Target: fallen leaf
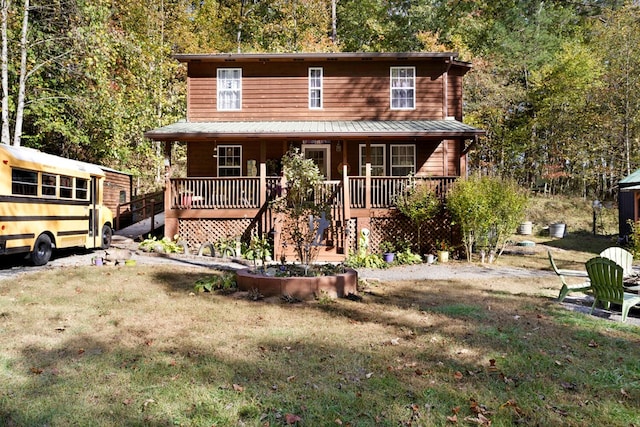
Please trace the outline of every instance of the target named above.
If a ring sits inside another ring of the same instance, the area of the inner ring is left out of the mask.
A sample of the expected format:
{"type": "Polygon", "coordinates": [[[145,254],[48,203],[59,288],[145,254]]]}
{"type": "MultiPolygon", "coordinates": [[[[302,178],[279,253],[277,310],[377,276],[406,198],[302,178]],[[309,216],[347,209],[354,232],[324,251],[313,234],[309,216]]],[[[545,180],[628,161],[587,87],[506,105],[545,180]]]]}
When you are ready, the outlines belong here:
{"type": "Polygon", "coordinates": [[[302,421],[302,418],[297,415],[293,414],[286,414],[285,417],[285,422],[290,425],[293,424],[298,423],[296,422],[302,421]]]}
{"type": "Polygon", "coordinates": [[[630,397],[627,391],[623,389],[621,389],[621,393],[623,397],[628,398],[630,397]]]}
{"type": "Polygon", "coordinates": [[[31,366],[30,371],[33,373],[38,375],[42,373],[43,371],[43,369],[32,367],[31,366]]]}
{"type": "Polygon", "coordinates": [[[287,382],[291,382],[295,380],[296,376],[294,375],[290,375],[292,376],[287,377],[287,382]]]}
{"type": "Polygon", "coordinates": [[[338,425],[343,425],[343,422],[338,418],[333,421],[338,425]]]}
{"type": "Polygon", "coordinates": [[[463,374],[459,371],[456,371],[454,375],[454,378],[457,380],[461,380],[463,378],[463,374]]]}
{"type": "Polygon", "coordinates": [[[371,372],[368,373],[364,376],[368,379],[370,379],[372,377],[373,373],[371,372]]]}
{"type": "Polygon", "coordinates": [[[132,398],[128,398],[124,400],[123,401],[122,403],[127,406],[131,404],[132,402],[133,404],[133,400],[132,398]]]}
{"type": "Polygon", "coordinates": [[[454,416],[447,416],[447,421],[451,423],[457,424],[458,420],[457,419],[457,415],[452,415],[454,416]]]}
{"type": "Polygon", "coordinates": [[[239,385],[234,383],[232,386],[234,391],[241,392],[243,392],[245,388],[239,385]]]}
{"type": "Polygon", "coordinates": [[[595,348],[599,347],[599,345],[593,340],[591,340],[588,345],[588,347],[595,348]]]}

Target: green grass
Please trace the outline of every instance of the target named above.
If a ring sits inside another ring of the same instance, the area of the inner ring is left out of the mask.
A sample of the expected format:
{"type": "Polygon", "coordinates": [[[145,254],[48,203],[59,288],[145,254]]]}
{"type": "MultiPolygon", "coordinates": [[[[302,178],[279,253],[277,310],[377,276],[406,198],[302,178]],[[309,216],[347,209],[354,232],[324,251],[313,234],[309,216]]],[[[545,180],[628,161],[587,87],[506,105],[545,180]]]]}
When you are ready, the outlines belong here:
{"type": "Polygon", "coordinates": [[[396,426],[400,425],[447,426],[455,416],[459,425],[476,425],[481,415],[495,426],[526,425],[599,425],[624,426],[640,424],[640,328],[562,309],[543,290],[556,285],[555,279],[525,280],[507,279],[495,290],[497,283],[441,281],[379,283],[375,295],[365,294],[362,302],[339,300],[332,304],[309,303],[283,304],[276,300],[255,302],[232,295],[193,293],[194,282],[213,273],[202,268],[142,267],[84,267],[24,275],[15,280],[0,283],[0,425],[49,426],[177,426],[279,426],[298,416],[300,426],[396,426]]]}

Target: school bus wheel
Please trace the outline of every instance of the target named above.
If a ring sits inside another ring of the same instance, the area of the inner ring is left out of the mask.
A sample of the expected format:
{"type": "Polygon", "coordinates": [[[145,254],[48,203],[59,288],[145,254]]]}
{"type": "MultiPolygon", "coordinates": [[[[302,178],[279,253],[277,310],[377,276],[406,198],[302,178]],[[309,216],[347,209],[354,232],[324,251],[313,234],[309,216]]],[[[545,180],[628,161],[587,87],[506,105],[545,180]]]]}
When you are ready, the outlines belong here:
{"type": "Polygon", "coordinates": [[[111,227],[109,225],[105,224],[103,227],[102,232],[102,249],[108,249],[110,246],[112,241],[113,231],[111,227]]]}
{"type": "Polygon", "coordinates": [[[53,245],[51,239],[49,235],[42,233],[37,239],[34,245],[33,251],[31,253],[31,259],[32,263],[36,266],[41,266],[47,264],[51,257],[53,245]]]}

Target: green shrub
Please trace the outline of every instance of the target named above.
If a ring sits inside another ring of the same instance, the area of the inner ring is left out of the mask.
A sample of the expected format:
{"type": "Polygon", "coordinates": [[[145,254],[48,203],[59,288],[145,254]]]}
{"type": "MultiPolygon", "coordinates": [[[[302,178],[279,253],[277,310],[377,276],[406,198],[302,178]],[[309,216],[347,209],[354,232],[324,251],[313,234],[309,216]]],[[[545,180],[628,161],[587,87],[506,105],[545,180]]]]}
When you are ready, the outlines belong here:
{"type": "Polygon", "coordinates": [[[440,199],[432,188],[425,183],[419,184],[412,181],[406,190],[395,199],[395,204],[400,213],[407,217],[416,227],[418,235],[418,248],[421,248],[421,240],[420,231],[422,223],[434,218],[439,214],[442,208],[442,204],[440,199]]]}
{"type": "Polygon", "coordinates": [[[185,253],[185,244],[178,240],[178,236],[176,235],[173,240],[167,237],[163,237],[162,239],[158,240],[155,236],[151,236],[143,241],[138,245],[139,249],[145,252],[166,253],[185,253]]]}
{"type": "Polygon", "coordinates": [[[225,272],[220,275],[214,275],[210,277],[197,280],[194,287],[196,292],[211,292],[215,290],[221,290],[226,291],[237,288],[237,286],[235,273],[231,272],[225,272]]]}
{"type": "Polygon", "coordinates": [[[471,262],[474,245],[485,247],[498,258],[502,253],[508,240],[524,217],[528,199],[527,193],[512,180],[489,177],[471,177],[465,180],[458,180],[448,195],[446,205],[451,214],[453,220],[461,229],[467,259],[471,262]]]}

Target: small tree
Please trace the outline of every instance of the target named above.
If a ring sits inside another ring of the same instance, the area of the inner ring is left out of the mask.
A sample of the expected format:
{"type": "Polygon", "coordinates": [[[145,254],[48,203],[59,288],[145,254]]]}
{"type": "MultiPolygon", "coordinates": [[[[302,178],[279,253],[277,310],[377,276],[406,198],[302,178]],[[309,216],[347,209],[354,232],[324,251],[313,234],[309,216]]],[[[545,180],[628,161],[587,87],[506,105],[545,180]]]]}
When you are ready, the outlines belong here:
{"type": "Polygon", "coordinates": [[[290,242],[294,245],[298,260],[307,267],[318,257],[323,231],[330,225],[330,207],[325,199],[314,197],[314,191],[322,181],[322,176],[316,164],[310,159],[306,159],[296,147],[289,150],[283,159],[283,169],[287,187],[283,189],[283,195],[272,202],[273,210],[285,214],[287,223],[283,230],[283,241],[290,242]]]}
{"type": "Polygon", "coordinates": [[[405,192],[401,193],[396,199],[395,204],[399,212],[406,216],[417,228],[418,244],[418,250],[421,250],[421,239],[420,230],[423,223],[435,217],[441,211],[442,205],[440,200],[433,189],[425,184],[420,184],[412,181],[410,185],[405,192]]]}
{"type": "Polygon", "coordinates": [[[447,197],[447,207],[451,213],[453,221],[460,227],[468,261],[472,261],[473,246],[481,242],[487,246],[496,259],[501,255],[506,245],[507,241],[523,218],[528,198],[524,190],[519,187],[515,181],[488,177],[474,177],[458,181],[447,197]]]}

